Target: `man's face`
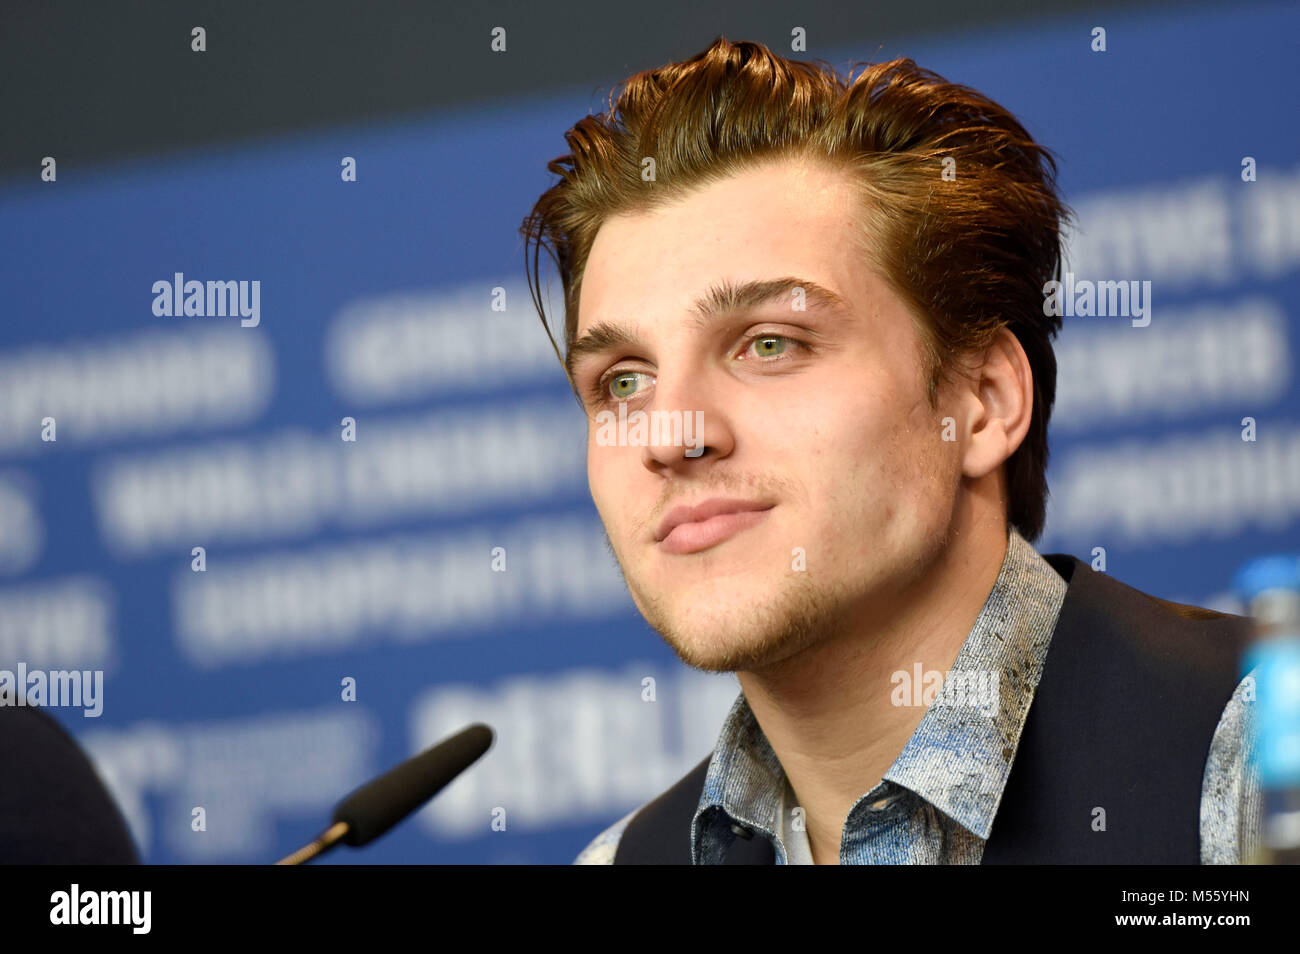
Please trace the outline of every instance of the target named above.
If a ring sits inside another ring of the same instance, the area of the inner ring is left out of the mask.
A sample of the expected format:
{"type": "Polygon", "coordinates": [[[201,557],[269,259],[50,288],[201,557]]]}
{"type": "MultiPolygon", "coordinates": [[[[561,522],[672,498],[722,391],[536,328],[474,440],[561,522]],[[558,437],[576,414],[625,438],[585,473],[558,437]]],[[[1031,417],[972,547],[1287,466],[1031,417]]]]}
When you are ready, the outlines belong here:
{"type": "Polygon", "coordinates": [[[845,174],[818,164],[772,162],[710,185],[654,213],[611,217],[597,233],[583,279],[576,341],[597,325],[617,326],[640,341],[582,355],[573,372],[588,408],[588,471],[591,494],[638,610],[688,665],[711,671],[758,670],[823,640],[849,635],[888,616],[906,585],[917,581],[946,545],[961,479],[960,442],[943,441],[942,411],[929,406],[919,335],[904,304],[863,261],[856,217],[858,198],[845,174]],[[595,415],[626,401],[630,424],[638,411],[702,412],[701,455],[687,456],[690,446],[611,446],[601,438],[595,415]],[[805,290],[802,311],[796,291],[702,320],[692,307],[718,284],[768,283],[787,278],[805,290]],[[683,526],[662,542],[656,538],[670,510],[718,499],[742,502],[749,512],[683,526]],[[812,289],[825,288],[843,300],[845,307],[820,302],[812,289]],[[588,393],[610,371],[597,404],[588,393]]]}

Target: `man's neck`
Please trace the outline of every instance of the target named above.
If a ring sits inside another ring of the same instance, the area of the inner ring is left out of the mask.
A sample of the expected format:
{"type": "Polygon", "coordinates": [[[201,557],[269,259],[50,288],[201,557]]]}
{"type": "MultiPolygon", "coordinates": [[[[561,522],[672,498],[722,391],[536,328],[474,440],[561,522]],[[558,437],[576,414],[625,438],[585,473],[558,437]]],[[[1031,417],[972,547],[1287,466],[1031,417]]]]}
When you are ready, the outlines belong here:
{"type": "Polygon", "coordinates": [[[896,594],[888,615],[863,614],[863,624],[761,672],[736,673],[753,714],[786,773],[804,815],[808,840],[816,864],[838,864],[843,824],[857,799],[877,785],[897,758],[925,714],[924,706],[895,706],[890,698],[898,683],[890,678],[897,672],[949,672],[994,585],[1006,552],[1007,530],[1004,524],[963,529],[921,578],[904,592],[896,594]]]}

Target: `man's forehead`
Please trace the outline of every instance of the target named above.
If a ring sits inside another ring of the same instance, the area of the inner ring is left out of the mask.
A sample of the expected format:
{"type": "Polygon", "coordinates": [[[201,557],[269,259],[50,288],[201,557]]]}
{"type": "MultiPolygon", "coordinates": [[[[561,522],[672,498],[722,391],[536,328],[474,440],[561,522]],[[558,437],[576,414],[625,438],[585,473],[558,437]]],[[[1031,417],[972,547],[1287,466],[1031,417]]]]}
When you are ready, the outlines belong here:
{"type": "Polygon", "coordinates": [[[620,221],[609,239],[602,225],[585,266],[578,297],[577,336],[600,323],[620,323],[650,314],[671,313],[703,319],[765,305],[781,299],[795,307],[844,307],[863,290],[859,287],[863,261],[862,237],[843,209],[822,208],[818,213],[803,212],[797,220],[785,216],[762,228],[734,227],[712,221],[664,235],[637,234],[620,221]]]}
{"type": "Polygon", "coordinates": [[[584,267],[577,328],[581,331],[597,322],[613,320],[612,309],[641,307],[652,301],[659,306],[672,292],[693,307],[725,274],[733,282],[798,274],[834,287],[833,276],[858,254],[860,224],[849,180],[842,171],[822,163],[787,159],[769,161],[701,186],[683,196],[645,210],[620,212],[607,217],[597,230],[584,267]]]}

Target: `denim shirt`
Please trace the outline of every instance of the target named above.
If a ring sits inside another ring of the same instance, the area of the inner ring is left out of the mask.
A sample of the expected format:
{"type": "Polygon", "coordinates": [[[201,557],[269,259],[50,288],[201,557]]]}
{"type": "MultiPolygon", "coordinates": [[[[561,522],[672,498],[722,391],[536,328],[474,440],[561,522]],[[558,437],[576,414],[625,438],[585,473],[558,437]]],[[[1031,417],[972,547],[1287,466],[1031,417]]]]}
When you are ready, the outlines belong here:
{"type": "MultiPolygon", "coordinates": [[[[997,673],[995,698],[973,692],[931,705],[882,781],[857,799],[842,828],[840,864],[978,864],[990,834],[1068,585],[1014,528],[1009,529],[1007,553],[992,590],[951,668],[953,673],[997,673]]],[[[812,864],[811,852],[789,781],[741,692],[725,720],[710,763],[690,833],[693,864],[719,864],[741,826],[773,842],[776,864],[812,864]]],[[[1211,742],[1201,790],[1200,839],[1202,864],[1239,864],[1258,843],[1260,803],[1258,775],[1250,761],[1253,709],[1248,677],[1237,686],[1222,715],[1211,742]]],[[[620,838],[635,810],[597,836],[577,857],[574,864],[611,864],[620,838]]]]}

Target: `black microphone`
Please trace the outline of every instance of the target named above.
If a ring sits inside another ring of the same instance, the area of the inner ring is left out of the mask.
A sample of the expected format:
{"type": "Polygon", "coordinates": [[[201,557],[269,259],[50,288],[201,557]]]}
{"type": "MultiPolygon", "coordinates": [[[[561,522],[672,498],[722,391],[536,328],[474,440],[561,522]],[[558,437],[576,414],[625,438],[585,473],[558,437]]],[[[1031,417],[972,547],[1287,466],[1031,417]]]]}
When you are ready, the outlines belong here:
{"type": "Polygon", "coordinates": [[[352,846],[362,846],[379,837],[436,794],[486,752],[494,738],[493,730],[485,724],[476,723],[418,755],[409,759],[351,793],[335,809],[331,826],[314,841],[276,863],[280,865],[297,865],[323,854],[341,841],[352,846]]]}

